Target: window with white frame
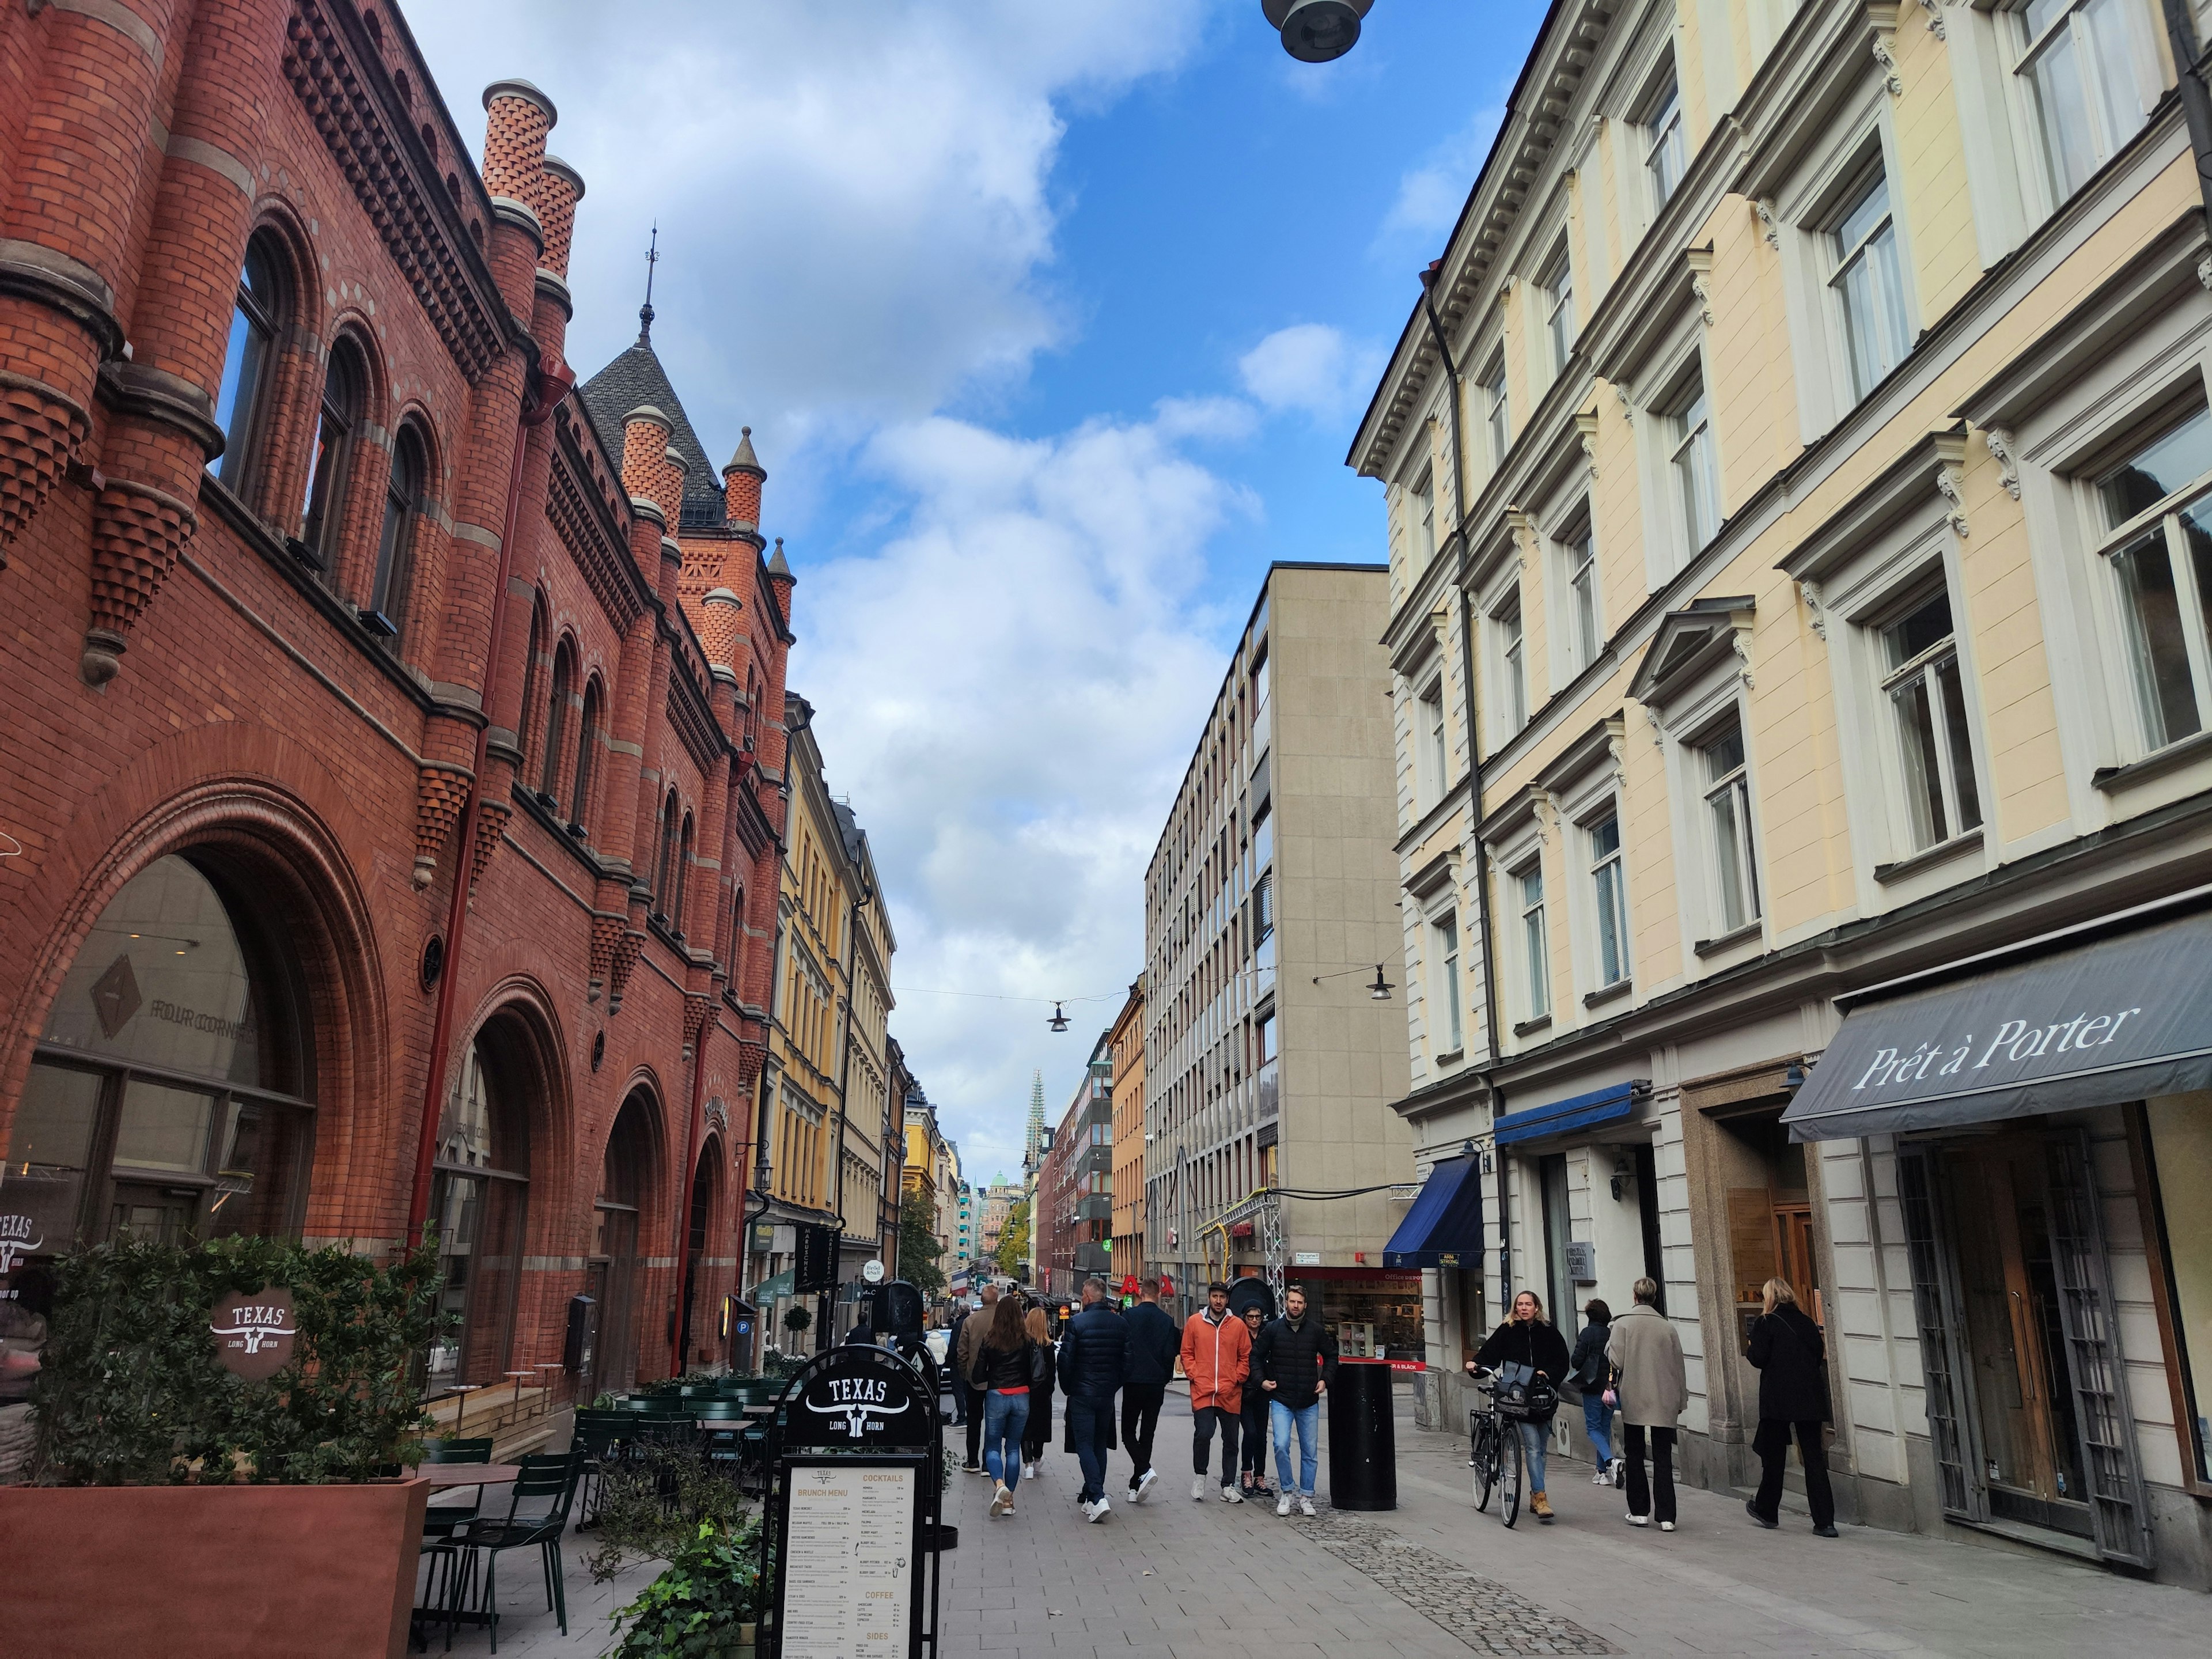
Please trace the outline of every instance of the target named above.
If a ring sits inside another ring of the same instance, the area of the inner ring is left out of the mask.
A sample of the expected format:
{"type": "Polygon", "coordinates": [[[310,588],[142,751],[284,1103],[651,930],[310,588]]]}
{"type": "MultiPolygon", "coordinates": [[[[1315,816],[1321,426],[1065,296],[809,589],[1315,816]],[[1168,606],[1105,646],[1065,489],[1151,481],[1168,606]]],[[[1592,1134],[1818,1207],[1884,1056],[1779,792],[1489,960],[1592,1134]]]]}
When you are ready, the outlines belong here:
{"type": "Polygon", "coordinates": [[[2002,22],[2009,34],[2014,82],[2036,131],[2054,204],[2070,197],[2142,126],[2157,96],[2150,80],[2154,59],[2142,0],[2027,0],[2009,7],[2002,22]]]}
{"type": "Polygon", "coordinates": [[[1732,933],[1759,919],[1761,905],[1753,836],[1746,750],[1740,723],[1733,721],[1708,732],[1697,745],[1704,775],[1705,813],[1714,884],[1716,937],[1732,933]]]}
{"type": "Polygon", "coordinates": [[[1628,979],[1631,973],[1625,880],[1618,814],[1610,812],[1584,827],[1588,850],[1597,947],[1598,988],[1607,988],[1628,979]]]}
{"type": "Polygon", "coordinates": [[[1694,366],[1662,406],[1668,466],[1686,558],[1705,547],[1718,529],[1720,494],[1716,447],[1701,371],[1694,366]]]}
{"type": "Polygon", "coordinates": [[[1407,505],[1413,562],[1416,568],[1425,568],[1436,551],[1434,484],[1432,471],[1425,468],[1407,493],[1407,505]]]}
{"type": "Polygon", "coordinates": [[[1419,778],[1424,808],[1441,799],[1447,788],[1449,762],[1443,680],[1440,676],[1419,695],[1417,709],[1419,778]]]}
{"type": "Polygon", "coordinates": [[[2117,580],[2129,659],[2146,746],[2154,750],[2203,731],[2212,720],[2212,641],[2208,641],[2206,604],[2212,601],[2212,499],[2205,492],[2212,469],[2212,415],[2200,407],[2096,480],[2107,534],[2099,550],[2117,580]]]}
{"type": "Polygon", "coordinates": [[[1597,659],[1601,646],[1595,542],[1590,520],[1585,515],[1568,534],[1562,546],[1570,613],[1569,640],[1572,654],[1572,666],[1579,672],[1597,659]]]}
{"type": "Polygon", "coordinates": [[[1463,1052],[1464,1044],[1460,978],[1459,941],[1455,913],[1448,912],[1432,925],[1434,957],[1438,974],[1430,990],[1437,1005],[1436,1033],[1439,1053],[1463,1052]]]}
{"type": "Polygon", "coordinates": [[[1504,363],[1502,351],[1494,357],[1481,376],[1480,384],[1485,423],[1488,434],[1492,468],[1503,465],[1510,446],[1510,416],[1504,363]]]}
{"type": "Polygon", "coordinates": [[[1512,876],[1521,918],[1522,981],[1526,998],[1526,1018],[1532,1021],[1547,1017],[1551,1010],[1547,922],[1543,876],[1540,859],[1512,876]]]}
{"type": "Polygon", "coordinates": [[[1663,208],[1680,185],[1686,170],[1686,145],[1677,80],[1670,66],[1636,125],[1642,129],[1644,168],[1650,185],[1654,215],[1663,208]]]}
{"type": "Polygon", "coordinates": [[[1941,591],[1919,601],[1905,615],[1881,629],[1885,676],[1881,686],[1889,703],[1899,749],[1907,826],[1915,851],[1931,848],[1981,826],[1982,818],[1966,700],[1948,592],[1941,591]]]}
{"type": "Polygon", "coordinates": [[[1879,161],[1848,192],[1826,232],[1833,268],[1828,282],[1841,322],[1855,398],[1863,399],[1909,351],[1911,342],[1897,240],[1885,174],[1879,161]]]}
{"type": "Polygon", "coordinates": [[[1565,370],[1577,336],[1572,265],[1567,242],[1564,234],[1537,283],[1540,291],[1540,307],[1550,349],[1552,372],[1555,376],[1565,370]]]}
{"type": "Polygon", "coordinates": [[[1526,636],[1519,589],[1516,584],[1502,604],[1491,613],[1498,668],[1499,688],[1498,714],[1505,737],[1518,732],[1528,723],[1528,709],[1526,669],[1526,636]]]}

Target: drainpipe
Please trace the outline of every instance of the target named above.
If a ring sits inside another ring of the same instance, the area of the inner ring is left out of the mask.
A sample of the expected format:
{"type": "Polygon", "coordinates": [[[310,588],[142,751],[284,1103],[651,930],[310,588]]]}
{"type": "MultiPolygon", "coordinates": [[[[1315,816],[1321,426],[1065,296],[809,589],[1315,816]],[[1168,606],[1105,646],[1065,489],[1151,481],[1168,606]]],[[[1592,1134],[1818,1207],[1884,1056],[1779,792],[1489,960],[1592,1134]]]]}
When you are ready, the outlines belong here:
{"type": "Polygon", "coordinates": [[[471,877],[487,760],[490,708],[509,605],[507,589],[514,567],[528,432],[547,422],[575,381],[574,372],[554,354],[546,353],[529,370],[520,416],[500,550],[480,705],[483,716],[476,739],[472,786],[457,831],[457,866],[445,933],[445,957],[434,1025],[406,1235],[409,1248],[421,1237],[428,1214],[435,1145],[448,1065],[448,1049],[461,965],[463,938],[470,908],[471,877]]]}
{"type": "Polygon", "coordinates": [[[2170,51],[2177,70],[2178,90],[2184,112],[2209,224],[2212,224],[2212,90],[2207,88],[2191,13],[2185,0],[2161,0],[2170,51]]]}
{"type": "MultiPolygon", "coordinates": [[[[1466,582],[1471,561],[1463,483],[1462,383],[1434,302],[1433,291],[1443,265],[1440,258],[1421,272],[1423,308],[1450,384],[1449,408],[1453,441],[1454,530],[1458,544],[1454,581],[1459,595],[1464,699],[1463,719],[1468,741],[1479,949],[1483,975],[1486,1042],[1492,1062],[1482,1072],[1495,1120],[1504,1103],[1504,1092],[1497,1083],[1499,1016],[1491,906],[1488,848],[1480,831],[1483,799],[1478,702],[1472,641],[1474,619],[1466,582]]],[[[1494,1143],[1500,1237],[1498,1265],[1501,1297],[1510,1296],[1511,1249],[1508,1212],[1506,1158],[1494,1143]]]]}

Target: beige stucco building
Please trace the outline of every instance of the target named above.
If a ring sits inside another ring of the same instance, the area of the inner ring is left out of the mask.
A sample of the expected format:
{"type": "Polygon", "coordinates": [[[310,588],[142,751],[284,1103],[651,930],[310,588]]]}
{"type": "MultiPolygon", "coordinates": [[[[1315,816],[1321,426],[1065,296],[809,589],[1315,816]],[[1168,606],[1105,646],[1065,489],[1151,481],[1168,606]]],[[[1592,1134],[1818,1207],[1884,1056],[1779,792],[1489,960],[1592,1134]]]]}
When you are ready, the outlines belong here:
{"type": "Polygon", "coordinates": [[[1407,1129],[1389,1108],[1407,1084],[1402,1016],[1368,988],[1379,969],[1393,988],[1401,981],[1397,872],[1391,854],[1389,676],[1380,639],[1388,618],[1386,574],[1380,566],[1273,564],[1237,645],[1146,878],[1144,1261],[1170,1274],[1186,1308],[1200,1301],[1209,1277],[1274,1267],[1320,1290],[1323,1312],[1354,1345],[1419,1357],[1419,1280],[1383,1273],[1380,1253],[1405,1205],[1383,1190],[1342,1199],[1297,1196],[1410,1182],[1413,1169],[1407,1129]]]}
{"type": "MultiPolygon", "coordinates": [[[[1690,1360],[1685,1465],[1713,1488],[1747,1482],[1758,1396],[1741,1335],[1765,1278],[1787,1278],[1826,1327],[1845,1517],[2046,1547],[2212,1583],[2205,1377],[2212,1375],[2212,1230],[2200,1224],[2212,1115],[2200,1063],[2166,1052],[2124,1067],[2059,1058],[2097,1021],[2063,996],[2191,918],[2212,867],[2212,553],[2197,496],[2212,477],[2205,355],[2212,331],[2212,254],[2161,8],[2145,0],[1983,3],[1564,0],[1549,13],[1496,142],[1357,434],[1350,461],[1388,486],[1399,854],[1413,1087],[1399,1102],[1425,1176],[1482,1200],[1483,1271],[1427,1261],[1428,1421],[1462,1432],[1459,1359],[1522,1284],[1570,1306],[1656,1276],[1690,1360]],[[2002,1091],[1970,1078],[1938,1028],[1978,998],[2019,1000],[2027,1048],[2002,1091]],[[1830,1048],[1869,1059],[1863,1076],[1820,1066],[1830,1048]]],[[[2141,994],[2207,1006],[2203,953],[2141,994]]]]}

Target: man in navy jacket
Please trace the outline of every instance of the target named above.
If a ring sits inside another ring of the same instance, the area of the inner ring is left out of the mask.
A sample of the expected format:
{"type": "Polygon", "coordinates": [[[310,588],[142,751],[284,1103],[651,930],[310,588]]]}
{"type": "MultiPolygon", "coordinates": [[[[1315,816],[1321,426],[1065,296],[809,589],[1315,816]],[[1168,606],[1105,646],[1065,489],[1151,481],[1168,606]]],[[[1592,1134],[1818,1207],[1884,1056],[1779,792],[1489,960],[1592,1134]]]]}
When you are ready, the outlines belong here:
{"type": "Polygon", "coordinates": [[[1093,1275],[1082,1287],[1083,1310],[1068,1323],[1059,1353],[1059,1380],[1064,1397],[1067,1437],[1078,1455],[1083,1475],[1080,1500],[1087,1520],[1097,1524],[1110,1512],[1104,1488],[1107,1455],[1110,1447],[1115,1398],[1126,1380],[1128,1334],[1123,1316],[1108,1302],[1106,1281],[1093,1275]]]}
{"type": "Polygon", "coordinates": [[[1158,1475],[1152,1464],[1152,1443],[1166,1386],[1171,1379],[1180,1350],[1180,1334],[1171,1317],[1158,1305],[1158,1279],[1147,1278],[1139,1284],[1139,1302],[1124,1316],[1127,1335],[1126,1376],[1121,1410],[1121,1437],[1133,1462],[1127,1496],[1132,1504],[1141,1501],[1158,1475]]]}

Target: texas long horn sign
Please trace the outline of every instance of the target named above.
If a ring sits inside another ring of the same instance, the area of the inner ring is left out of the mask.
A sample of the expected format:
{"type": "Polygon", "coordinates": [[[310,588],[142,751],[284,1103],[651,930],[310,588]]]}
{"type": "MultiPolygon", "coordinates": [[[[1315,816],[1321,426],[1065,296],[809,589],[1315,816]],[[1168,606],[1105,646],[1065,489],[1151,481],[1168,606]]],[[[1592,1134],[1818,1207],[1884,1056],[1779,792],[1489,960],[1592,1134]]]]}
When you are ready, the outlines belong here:
{"type": "Polygon", "coordinates": [[[228,1370],[249,1380],[265,1380],[282,1370],[293,1358],[297,1330],[292,1293],[289,1288],[267,1286],[251,1296],[234,1295],[218,1299],[210,1314],[210,1328],[217,1346],[217,1356],[228,1370]]]}

